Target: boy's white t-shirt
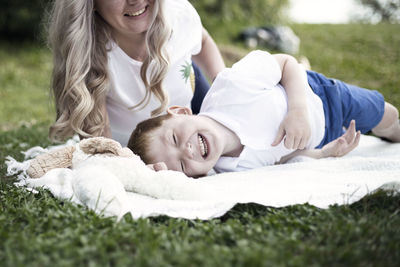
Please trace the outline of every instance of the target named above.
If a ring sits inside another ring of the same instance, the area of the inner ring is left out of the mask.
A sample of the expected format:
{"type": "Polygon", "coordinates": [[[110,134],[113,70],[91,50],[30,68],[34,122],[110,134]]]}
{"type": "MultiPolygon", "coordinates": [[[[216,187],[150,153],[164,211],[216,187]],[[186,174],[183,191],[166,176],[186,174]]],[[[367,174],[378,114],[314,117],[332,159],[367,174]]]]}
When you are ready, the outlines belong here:
{"type": "MultiPolygon", "coordinates": [[[[111,43],[111,49],[108,53],[108,67],[110,75],[111,87],[106,100],[112,136],[113,139],[121,143],[122,146],[126,146],[131,133],[138,123],[151,117],[151,111],[161,106],[159,100],[153,95],[148,105],[142,109],[137,109],[133,110],[129,109],[139,103],[145,96],[145,89],[144,84],[140,76],[140,70],[142,63],[131,58],[115,43],[111,43]]],[[[191,69],[191,56],[197,54],[201,51],[202,30],[202,26],[200,18],[198,14],[191,4],[186,0],[166,0],[166,12],[167,18],[172,28],[172,34],[167,46],[169,56],[170,64],[168,72],[163,84],[169,99],[169,105],[178,105],[190,107],[190,103],[193,96],[193,90],[191,86],[190,78],[184,72],[185,68],[191,69]]]]}
{"type": "MultiPolygon", "coordinates": [[[[294,151],[286,148],[283,141],[276,147],[270,146],[277,134],[279,127],[287,112],[287,96],[283,87],[279,84],[282,74],[280,67],[272,55],[264,51],[253,51],[230,68],[225,69],[217,76],[203,102],[199,115],[207,116],[219,122],[237,134],[244,148],[239,157],[221,157],[214,168],[217,172],[240,171],[275,164],[284,156],[294,151]]],[[[306,148],[315,148],[322,141],[325,130],[325,121],[322,100],[308,87],[307,91],[308,111],[312,134],[306,148]]]]}

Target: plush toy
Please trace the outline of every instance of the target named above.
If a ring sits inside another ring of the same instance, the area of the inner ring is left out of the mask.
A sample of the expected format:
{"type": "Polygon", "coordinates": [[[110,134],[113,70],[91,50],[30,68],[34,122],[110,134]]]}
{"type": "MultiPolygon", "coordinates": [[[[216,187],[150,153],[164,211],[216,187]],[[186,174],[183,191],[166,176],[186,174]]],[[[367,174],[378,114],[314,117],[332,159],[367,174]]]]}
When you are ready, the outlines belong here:
{"type": "MultiPolygon", "coordinates": [[[[72,145],[70,145],[38,156],[31,161],[27,173],[32,178],[39,178],[49,171],[56,168],[72,168],[73,155],[77,148],[72,145]]],[[[101,154],[105,156],[135,157],[132,151],[126,147],[123,148],[119,143],[111,139],[103,137],[95,137],[93,138],[84,139],[78,143],[79,149],[88,155],[92,155],[101,154]]]]}
{"type": "Polygon", "coordinates": [[[27,179],[26,184],[33,188],[43,186],[53,189],[52,193],[66,199],[72,198],[83,204],[96,209],[114,209],[125,211],[121,203],[128,203],[126,192],[133,192],[150,197],[166,199],[181,199],[201,200],[214,198],[219,195],[205,184],[199,184],[197,180],[188,178],[184,173],[168,170],[158,171],[152,166],[147,165],[129,149],[121,146],[119,142],[103,137],[87,138],[74,145],[69,145],[40,155],[31,160],[26,172],[32,179],[27,179]]]}
{"type": "MultiPolygon", "coordinates": [[[[29,161],[29,166],[25,173],[30,176],[25,180],[25,185],[31,188],[43,187],[49,189],[52,194],[63,200],[68,200],[88,207],[105,215],[117,215],[119,219],[126,213],[131,211],[133,200],[143,201],[143,199],[155,198],[173,200],[208,200],[220,196],[205,184],[198,184],[197,180],[191,179],[181,172],[169,171],[156,171],[151,166],[147,166],[141,159],[130,150],[114,140],[102,137],[84,139],[75,145],[67,145],[55,150],[37,156],[29,161]],[[137,194],[127,194],[131,192],[137,194]]],[[[141,216],[140,207],[138,207],[137,215],[141,216]]]]}

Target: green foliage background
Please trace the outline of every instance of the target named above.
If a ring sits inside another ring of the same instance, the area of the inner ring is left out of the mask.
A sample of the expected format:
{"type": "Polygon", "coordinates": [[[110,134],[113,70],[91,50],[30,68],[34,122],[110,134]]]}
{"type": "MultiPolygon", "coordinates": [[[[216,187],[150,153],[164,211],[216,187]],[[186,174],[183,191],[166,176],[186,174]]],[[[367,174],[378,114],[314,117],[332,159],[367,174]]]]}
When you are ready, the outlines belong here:
{"type": "Polygon", "coordinates": [[[0,0],[0,34],[3,39],[21,39],[40,40],[42,35],[43,25],[43,16],[44,16],[46,7],[51,0],[0,0]]]}
{"type": "MultiPolygon", "coordinates": [[[[282,9],[288,6],[289,0],[194,0],[189,0],[195,6],[199,13],[206,28],[215,28],[215,26],[222,23],[223,26],[233,30],[232,25],[249,24],[260,25],[276,23],[282,20],[282,9]]],[[[42,39],[43,28],[45,13],[49,6],[52,0],[32,0],[28,1],[22,0],[0,0],[0,33],[3,39],[21,39],[38,40],[42,39]]]]}
{"type": "Polygon", "coordinates": [[[237,23],[258,24],[262,25],[281,22],[282,16],[282,9],[287,7],[289,3],[289,0],[254,0],[250,1],[246,0],[190,0],[190,1],[203,19],[203,23],[207,26],[211,26],[210,19],[218,20],[219,23],[237,23]]]}
{"type": "Polygon", "coordinates": [[[213,37],[219,39],[227,36],[236,37],[240,31],[249,26],[259,26],[283,23],[287,20],[284,11],[289,5],[289,0],[205,0],[189,0],[197,10],[202,20],[204,27],[208,30],[213,32],[213,37]]]}

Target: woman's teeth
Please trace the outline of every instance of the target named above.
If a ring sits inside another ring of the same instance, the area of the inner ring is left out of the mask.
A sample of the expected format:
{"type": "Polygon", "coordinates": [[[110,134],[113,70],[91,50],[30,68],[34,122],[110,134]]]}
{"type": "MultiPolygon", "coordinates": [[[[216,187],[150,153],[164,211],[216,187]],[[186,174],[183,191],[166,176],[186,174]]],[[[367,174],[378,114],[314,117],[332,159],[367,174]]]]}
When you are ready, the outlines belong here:
{"type": "Polygon", "coordinates": [[[133,17],[138,16],[142,14],[146,11],[146,7],[142,9],[135,12],[129,12],[125,14],[125,16],[129,16],[133,17]]]}
{"type": "Polygon", "coordinates": [[[208,152],[208,148],[206,142],[204,140],[203,136],[199,134],[198,135],[198,139],[200,150],[201,155],[204,159],[207,156],[208,152]]]}

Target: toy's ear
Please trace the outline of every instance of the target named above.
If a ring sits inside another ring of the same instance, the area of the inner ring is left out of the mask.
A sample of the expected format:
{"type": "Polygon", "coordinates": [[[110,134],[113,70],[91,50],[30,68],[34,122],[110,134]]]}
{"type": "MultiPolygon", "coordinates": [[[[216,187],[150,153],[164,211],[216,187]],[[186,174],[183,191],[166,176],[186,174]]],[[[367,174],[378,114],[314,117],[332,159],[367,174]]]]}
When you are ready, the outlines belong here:
{"type": "Polygon", "coordinates": [[[168,114],[177,114],[188,115],[192,115],[192,110],[190,108],[181,106],[172,106],[168,108],[167,111],[168,114]]]}
{"type": "Polygon", "coordinates": [[[91,137],[93,138],[82,139],[84,140],[80,141],[79,146],[82,151],[87,154],[110,154],[118,156],[124,156],[128,157],[133,156],[133,153],[128,149],[126,149],[122,148],[120,143],[116,141],[109,138],[101,137],[91,137]]]}

